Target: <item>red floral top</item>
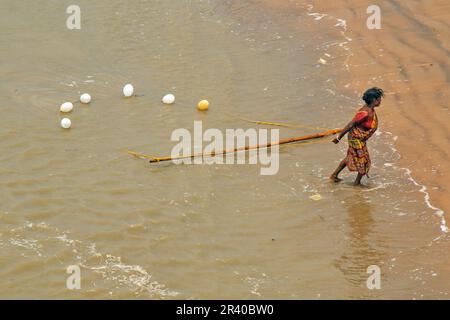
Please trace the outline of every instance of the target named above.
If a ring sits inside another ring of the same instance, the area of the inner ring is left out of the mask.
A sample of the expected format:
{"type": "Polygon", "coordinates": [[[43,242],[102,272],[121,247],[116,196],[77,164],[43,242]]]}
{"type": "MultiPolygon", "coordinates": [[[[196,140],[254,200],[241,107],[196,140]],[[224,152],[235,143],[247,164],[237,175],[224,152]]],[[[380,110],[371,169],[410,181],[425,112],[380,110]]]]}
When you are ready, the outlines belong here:
{"type": "Polygon", "coordinates": [[[376,117],[375,113],[372,117],[369,117],[369,113],[366,111],[358,111],[353,119],[353,120],[357,125],[359,127],[364,130],[369,130],[375,127],[376,123],[376,117]]]}

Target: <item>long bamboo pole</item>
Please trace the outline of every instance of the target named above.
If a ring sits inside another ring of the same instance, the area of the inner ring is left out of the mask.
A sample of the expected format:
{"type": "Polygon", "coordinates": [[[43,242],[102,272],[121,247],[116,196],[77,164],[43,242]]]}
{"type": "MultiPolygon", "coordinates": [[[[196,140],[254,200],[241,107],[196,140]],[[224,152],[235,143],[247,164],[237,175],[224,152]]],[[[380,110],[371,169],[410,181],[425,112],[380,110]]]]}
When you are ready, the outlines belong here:
{"type": "Polygon", "coordinates": [[[203,154],[203,153],[187,155],[188,156],[170,157],[171,156],[156,158],[151,158],[148,162],[152,163],[183,159],[201,157],[213,157],[218,155],[222,155],[235,152],[252,150],[254,149],[269,148],[276,145],[280,145],[292,143],[302,141],[316,139],[328,136],[333,135],[342,131],[342,129],[334,129],[314,134],[297,137],[282,139],[276,142],[262,145],[250,146],[240,148],[236,148],[231,150],[224,150],[220,152],[215,153],[203,154]]]}

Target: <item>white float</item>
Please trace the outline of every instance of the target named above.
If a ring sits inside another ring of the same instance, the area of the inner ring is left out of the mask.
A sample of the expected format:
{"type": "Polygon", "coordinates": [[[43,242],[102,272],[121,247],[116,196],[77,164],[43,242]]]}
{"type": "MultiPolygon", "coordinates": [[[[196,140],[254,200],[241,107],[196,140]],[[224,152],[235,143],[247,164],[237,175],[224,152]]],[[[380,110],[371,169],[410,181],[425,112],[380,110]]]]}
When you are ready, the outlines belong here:
{"type": "Polygon", "coordinates": [[[60,110],[62,112],[67,113],[72,111],[74,106],[73,105],[71,102],[66,102],[61,105],[60,110]]]}
{"type": "Polygon", "coordinates": [[[172,94],[167,94],[162,98],[162,102],[165,104],[173,104],[175,101],[175,96],[172,94]]]}
{"type": "Polygon", "coordinates": [[[130,84],[126,84],[123,88],[123,95],[126,97],[131,97],[133,95],[134,91],[134,87],[130,84]]]}
{"type": "Polygon", "coordinates": [[[69,129],[71,126],[71,120],[67,118],[65,118],[61,120],[61,127],[65,129],[69,129]]]}
{"type": "Polygon", "coordinates": [[[85,93],[81,95],[80,98],[81,103],[87,104],[90,103],[92,98],[91,97],[88,93],[85,93]]]}

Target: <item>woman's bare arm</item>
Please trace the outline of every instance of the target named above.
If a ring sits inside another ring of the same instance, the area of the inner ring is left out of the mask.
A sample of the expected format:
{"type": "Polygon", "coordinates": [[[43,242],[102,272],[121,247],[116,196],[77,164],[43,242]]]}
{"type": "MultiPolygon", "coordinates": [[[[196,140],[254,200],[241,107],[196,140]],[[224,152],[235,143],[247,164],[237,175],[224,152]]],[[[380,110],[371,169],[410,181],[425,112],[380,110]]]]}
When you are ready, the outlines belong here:
{"type": "Polygon", "coordinates": [[[339,134],[338,137],[333,140],[333,141],[335,144],[339,143],[339,142],[356,124],[356,122],[352,121],[350,122],[349,122],[339,134]]]}

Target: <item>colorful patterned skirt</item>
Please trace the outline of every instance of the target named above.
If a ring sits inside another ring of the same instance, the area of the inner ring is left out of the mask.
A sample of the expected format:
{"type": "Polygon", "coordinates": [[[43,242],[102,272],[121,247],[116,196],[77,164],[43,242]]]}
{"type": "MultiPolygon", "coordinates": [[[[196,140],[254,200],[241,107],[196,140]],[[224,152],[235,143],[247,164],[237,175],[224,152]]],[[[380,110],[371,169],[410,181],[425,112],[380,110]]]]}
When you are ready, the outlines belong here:
{"type": "Polygon", "coordinates": [[[346,158],[345,160],[347,167],[350,171],[357,171],[360,175],[365,175],[369,172],[371,164],[370,156],[367,148],[366,141],[356,138],[349,134],[348,139],[348,143],[349,145],[346,158]]]}

